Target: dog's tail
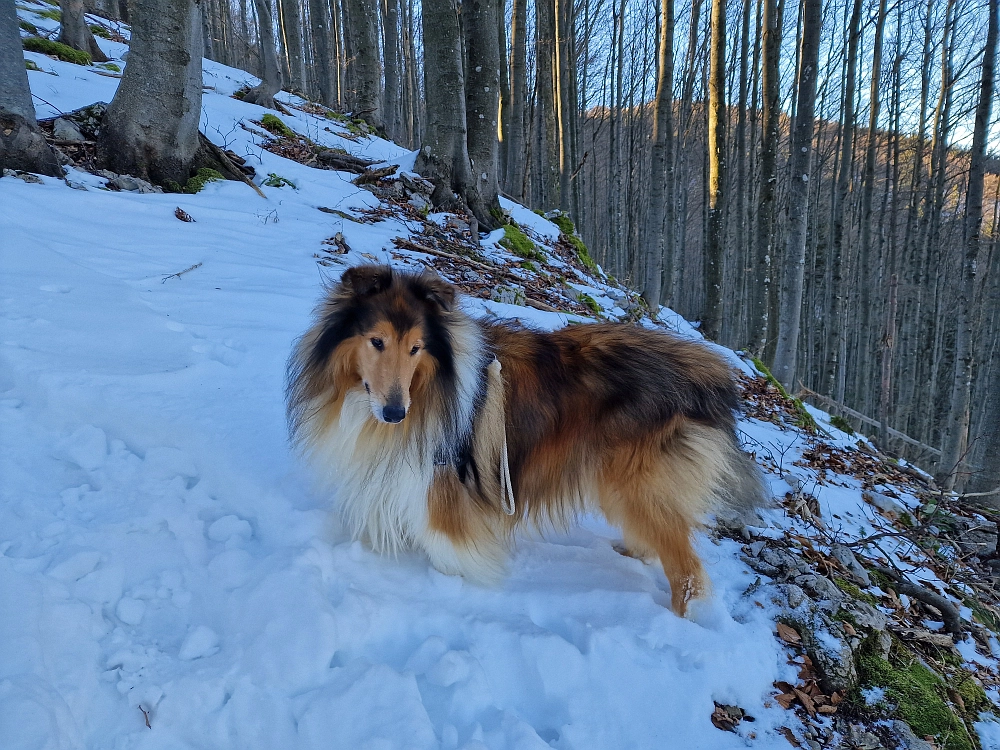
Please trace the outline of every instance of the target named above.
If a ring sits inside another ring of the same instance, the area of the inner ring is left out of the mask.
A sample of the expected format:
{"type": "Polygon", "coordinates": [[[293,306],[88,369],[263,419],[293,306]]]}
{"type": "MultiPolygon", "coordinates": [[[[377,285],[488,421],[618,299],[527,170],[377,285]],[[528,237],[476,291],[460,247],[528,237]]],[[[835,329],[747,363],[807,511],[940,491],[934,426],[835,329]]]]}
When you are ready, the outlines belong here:
{"type": "Polygon", "coordinates": [[[761,471],[754,459],[743,450],[734,434],[730,433],[720,443],[724,467],[719,476],[714,511],[718,522],[728,527],[741,528],[747,525],[755,525],[761,523],[758,511],[767,507],[771,504],[768,491],[761,471]]]}

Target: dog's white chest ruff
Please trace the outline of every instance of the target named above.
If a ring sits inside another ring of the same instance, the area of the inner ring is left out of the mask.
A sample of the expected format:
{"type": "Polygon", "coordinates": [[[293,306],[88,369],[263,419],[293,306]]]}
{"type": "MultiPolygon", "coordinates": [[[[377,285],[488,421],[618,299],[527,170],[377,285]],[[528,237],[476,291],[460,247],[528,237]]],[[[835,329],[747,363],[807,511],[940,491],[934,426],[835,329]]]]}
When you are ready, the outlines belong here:
{"type": "Polygon", "coordinates": [[[346,395],[339,418],[316,443],[311,458],[325,480],[335,488],[341,512],[354,537],[366,540],[377,551],[394,553],[411,545],[421,537],[427,525],[427,498],[433,476],[433,450],[414,439],[406,439],[404,430],[374,422],[366,393],[357,388],[346,395]]]}

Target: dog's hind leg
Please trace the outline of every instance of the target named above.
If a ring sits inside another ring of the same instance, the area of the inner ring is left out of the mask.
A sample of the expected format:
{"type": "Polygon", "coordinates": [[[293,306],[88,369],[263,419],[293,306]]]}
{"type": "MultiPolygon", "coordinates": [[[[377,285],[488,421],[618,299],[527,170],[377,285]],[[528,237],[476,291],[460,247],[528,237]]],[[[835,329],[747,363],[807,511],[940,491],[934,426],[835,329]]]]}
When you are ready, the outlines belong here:
{"type": "Polygon", "coordinates": [[[658,556],[671,588],[671,607],[676,614],[684,616],[690,601],[704,595],[708,589],[708,580],[701,562],[692,545],[691,539],[693,527],[678,514],[667,511],[657,501],[646,498],[621,498],[615,504],[614,518],[609,513],[609,519],[621,523],[629,551],[640,556],[658,556]]]}

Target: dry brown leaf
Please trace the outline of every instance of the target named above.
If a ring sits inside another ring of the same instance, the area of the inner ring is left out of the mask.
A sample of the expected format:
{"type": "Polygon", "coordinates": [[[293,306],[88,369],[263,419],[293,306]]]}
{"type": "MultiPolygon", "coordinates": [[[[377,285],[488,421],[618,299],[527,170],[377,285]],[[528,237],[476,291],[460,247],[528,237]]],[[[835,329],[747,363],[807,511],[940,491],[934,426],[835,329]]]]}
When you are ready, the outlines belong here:
{"type": "Polygon", "coordinates": [[[796,699],[796,695],[793,693],[783,693],[775,696],[775,699],[781,707],[787,710],[792,706],[796,699]]]}
{"type": "Polygon", "coordinates": [[[836,713],[838,709],[837,706],[829,705],[824,705],[822,706],[818,706],[816,710],[820,714],[830,715],[836,713]]]}
{"type": "Polygon", "coordinates": [[[786,739],[793,747],[797,748],[801,747],[801,744],[795,736],[791,729],[783,726],[778,728],[778,730],[786,739]]]}
{"type": "Polygon", "coordinates": [[[798,688],[794,688],[793,691],[810,716],[815,716],[816,712],[815,706],[810,696],[806,693],[798,688]]]}
{"type": "Polygon", "coordinates": [[[801,645],[801,636],[795,629],[783,623],[779,622],[777,625],[777,633],[779,638],[788,644],[793,645],[801,645]]]}

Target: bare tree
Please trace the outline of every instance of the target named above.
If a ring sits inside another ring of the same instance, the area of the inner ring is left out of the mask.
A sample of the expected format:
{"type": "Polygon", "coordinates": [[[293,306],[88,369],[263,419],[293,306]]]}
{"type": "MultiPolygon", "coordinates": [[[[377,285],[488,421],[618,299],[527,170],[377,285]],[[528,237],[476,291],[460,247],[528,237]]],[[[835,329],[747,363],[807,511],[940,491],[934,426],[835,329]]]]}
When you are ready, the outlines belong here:
{"type": "Polygon", "coordinates": [[[109,59],[99,47],[92,32],[86,22],[84,0],[60,0],[61,25],[58,41],[71,47],[88,53],[95,62],[105,62],[109,59]]]}
{"type": "Polygon", "coordinates": [[[60,177],[64,174],[53,152],[49,147],[38,127],[23,56],[15,6],[13,2],[1,2],[0,7],[0,169],[15,169],[60,177]]]}
{"type": "Polygon", "coordinates": [[[343,5],[346,18],[345,29],[345,43],[347,47],[348,105],[356,116],[362,118],[374,129],[378,130],[383,127],[381,100],[381,76],[379,62],[378,27],[378,7],[375,0],[344,0],[343,5]]]}
{"type": "Polygon", "coordinates": [[[423,4],[424,68],[427,120],[422,146],[414,168],[434,183],[433,204],[442,209],[463,210],[467,207],[483,227],[491,227],[493,223],[488,210],[478,193],[472,172],[468,150],[462,36],[456,0],[425,0],[423,4]]]}
{"type": "Polygon", "coordinates": [[[726,162],[725,151],[726,108],[725,97],[726,5],[725,0],[712,0],[708,118],[708,157],[709,165],[708,188],[708,215],[704,275],[705,305],[702,321],[702,329],[705,336],[713,341],[719,338],[722,319],[722,288],[724,229],[723,204],[726,162]]]}
{"type": "Polygon", "coordinates": [[[674,231],[672,219],[665,221],[673,205],[673,66],[674,0],[660,0],[660,34],[658,52],[658,72],[652,135],[650,188],[648,194],[648,213],[645,252],[646,265],[642,294],[647,303],[654,311],[659,308],[664,264],[672,260],[674,231]]]}
{"type": "Polygon", "coordinates": [[[467,126],[467,146],[477,191],[486,211],[499,211],[498,188],[498,136],[500,60],[499,38],[497,32],[498,0],[464,0],[462,15],[467,60],[465,82],[465,99],[467,126]]]}
{"type": "Polygon", "coordinates": [[[506,192],[516,199],[523,198],[525,186],[525,104],[528,97],[527,88],[527,12],[527,0],[512,0],[512,20],[510,32],[511,53],[510,72],[510,98],[508,107],[510,112],[510,128],[506,138],[506,151],[507,163],[504,171],[506,178],[506,192]]]}
{"type": "Polygon", "coordinates": [[[769,330],[774,323],[770,314],[770,301],[774,270],[775,211],[780,107],[779,72],[779,54],[781,43],[781,18],[784,0],[763,0],[763,63],[762,70],[763,92],[762,135],[756,233],[755,290],[749,331],[751,335],[751,347],[762,352],[768,343],[769,330]]]}
{"type": "Polygon", "coordinates": [[[98,159],[103,166],[116,172],[131,174],[162,185],[172,181],[183,185],[189,177],[199,150],[199,124],[202,96],[202,31],[199,5],[192,0],[132,0],[132,32],[128,64],[121,82],[105,116],[98,140],[98,159]]]}
{"type": "Polygon", "coordinates": [[[822,0],[804,0],[798,81],[797,103],[790,148],[791,162],[788,207],[788,233],[784,256],[784,271],[782,277],[779,320],[779,329],[773,373],[789,391],[795,387],[805,265],[807,227],[809,218],[810,179],[822,16],[822,0]]]}
{"type": "Polygon", "coordinates": [[[948,417],[939,470],[939,478],[948,489],[954,488],[961,474],[960,460],[966,451],[970,416],[970,406],[973,372],[973,322],[978,259],[980,250],[983,215],[983,200],[987,133],[990,127],[994,88],[994,79],[998,32],[998,7],[1000,0],[989,0],[988,32],[983,55],[979,100],[976,109],[966,200],[965,235],[966,248],[962,271],[962,279],[958,297],[955,354],[955,368],[948,417]]]}
{"type": "Polygon", "coordinates": [[[258,34],[263,68],[261,82],[244,95],[244,101],[257,104],[275,110],[274,96],[281,90],[282,82],[274,42],[274,33],[270,8],[268,0],[254,0],[258,23],[258,34]]]}

